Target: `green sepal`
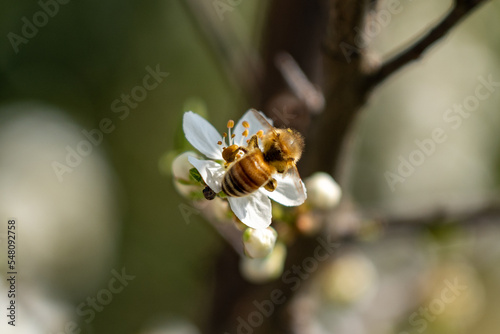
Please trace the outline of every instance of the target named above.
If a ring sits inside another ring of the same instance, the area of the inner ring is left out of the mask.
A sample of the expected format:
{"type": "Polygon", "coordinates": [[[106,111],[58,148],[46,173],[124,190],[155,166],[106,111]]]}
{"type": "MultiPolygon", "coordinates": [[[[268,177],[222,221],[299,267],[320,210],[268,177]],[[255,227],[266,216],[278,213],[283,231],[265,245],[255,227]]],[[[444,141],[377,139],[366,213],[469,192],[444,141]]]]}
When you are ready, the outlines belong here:
{"type": "Polygon", "coordinates": [[[175,181],[182,185],[192,186],[193,185],[199,185],[199,182],[198,182],[194,180],[187,180],[179,178],[176,178],[175,181]]]}
{"type": "Polygon", "coordinates": [[[204,182],[200,174],[196,168],[191,168],[189,171],[190,177],[195,181],[199,183],[203,183],[204,182]]]}

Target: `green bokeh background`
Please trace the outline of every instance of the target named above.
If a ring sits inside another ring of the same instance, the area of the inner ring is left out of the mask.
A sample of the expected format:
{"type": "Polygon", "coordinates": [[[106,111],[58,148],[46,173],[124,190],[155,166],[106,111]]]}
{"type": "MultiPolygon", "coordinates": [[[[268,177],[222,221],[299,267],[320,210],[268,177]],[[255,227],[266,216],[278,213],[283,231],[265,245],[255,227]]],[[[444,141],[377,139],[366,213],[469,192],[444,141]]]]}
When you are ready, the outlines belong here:
{"type": "MultiPolygon", "coordinates": [[[[120,198],[122,222],[116,269],[124,265],[128,272],[137,276],[133,283],[96,317],[91,325],[97,333],[136,333],[154,316],[181,315],[194,319],[210,294],[210,269],[212,256],[221,242],[212,229],[198,216],[191,217],[190,224],[185,223],[178,208],[178,204],[186,202],[174,191],[171,178],[161,174],[158,165],[160,157],[166,152],[174,149],[174,137],[180,130],[182,114],[190,100],[201,101],[216,124],[222,125],[225,118],[237,116],[241,111],[241,98],[228,84],[199,32],[180,1],[101,1],[71,2],[60,6],[59,11],[26,45],[20,44],[19,53],[15,54],[7,38],[2,38],[0,49],[0,102],[7,103],[22,100],[38,101],[61,108],[85,129],[89,130],[97,127],[101,119],[110,118],[116,126],[116,130],[106,136],[102,145],[121,186],[117,194],[120,198]],[[111,110],[111,102],[141,83],[148,66],[155,68],[157,64],[169,75],[157,88],[148,93],[147,98],[122,121],[111,110]]],[[[11,31],[20,34],[23,16],[30,17],[41,8],[32,1],[2,2],[0,30],[4,36],[11,31]]],[[[238,9],[252,26],[256,4],[245,2],[238,9]]],[[[106,285],[109,277],[106,273],[102,286],[106,285]]],[[[74,300],[75,306],[82,301],[74,300]]]]}

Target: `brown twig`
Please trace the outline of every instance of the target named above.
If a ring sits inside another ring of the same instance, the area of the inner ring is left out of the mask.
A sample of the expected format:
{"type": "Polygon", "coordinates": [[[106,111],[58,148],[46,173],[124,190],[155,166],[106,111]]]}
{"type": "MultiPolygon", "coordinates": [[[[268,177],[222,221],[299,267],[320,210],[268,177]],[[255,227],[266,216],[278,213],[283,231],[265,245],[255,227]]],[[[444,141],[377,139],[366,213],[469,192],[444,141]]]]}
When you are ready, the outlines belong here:
{"type": "Polygon", "coordinates": [[[327,39],[325,43],[325,71],[327,75],[324,93],[327,101],[325,112],[315,119],[306,137],[306,147],[321,147],[329,144],[329,151],[327,155],[321,155],[308,151],[303,159],[308,159],[304,167],[304,176],[318,170],[331,173],[335,176],[341,178],[340,162],[344,153],[344,147],[349,141],[351,128],[359,111],[364,104],[371,90],[405,65],[418,58],[432,45],[442,37],[476,7],[488,0],[456,0],[452,9],[435,27],[425,34],[399,54],[376,69],[372,69],[368,72],[367,60],[363,53],[355,53],[346,58],[344,45],[356,45],[355,40],[358,27],[363,27],[367,17],[366,13],[369,5],[364,0],[348,1],[330,0],[330,10],[327,39]]]}
{"type": "Polygon", "coordinates": [[[375,86],[400,69],[404,66],[421,57],[425,51],[433,45],[437,41],[445,36],[451,29],[471,12],[478,5],[489,0],[456,0],[451,10],[432,28],[407,46],[402,49],[404,50],[379,67],[377,71],[367,77],[367,83],[370,88],[375,86]]]}
{"type": "Polygon", "coordinates": [[[275,63],[285,81],[295,96],[302,100],[310,111],[314,113],[318,113],[322,111],[325,103],[323,94],[312,84],[292,56],[286,52],[281,52],[275,56],[275,63]]]}

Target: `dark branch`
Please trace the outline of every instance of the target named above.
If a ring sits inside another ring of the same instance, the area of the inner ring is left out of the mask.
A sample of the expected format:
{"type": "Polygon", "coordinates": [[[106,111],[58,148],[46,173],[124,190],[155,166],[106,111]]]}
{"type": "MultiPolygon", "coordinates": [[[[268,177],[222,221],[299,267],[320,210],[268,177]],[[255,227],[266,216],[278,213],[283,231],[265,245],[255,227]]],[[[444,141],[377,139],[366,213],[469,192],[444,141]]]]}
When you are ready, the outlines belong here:
{"type": "Polygon", "coordinates": [[[483,223],[487,223],[491,222],[498,223],[500,215],[500,205],[497,203],[491,203],[480,207],[461,212],[452,212],[443,210],[441,211],[429,212],[423,215],[412,217],[390,217],[381,222],[389,229],[394,227],[405,228],[409,228],[425,226],[446,225],[452,225],[454,224],[464,226],[478,225],[483,223]]]}
{"type": "Polygon", "coordinates": [[[326,102],[325,109],[322,113],[313,118],[310,126],[305,134],[306,140],[306,149],[299,165],[301,175],[306,176],[316,171],[323,171],[332,174],[337,180],[340,175],[340,163],[345,143],[350,134],[351,128],[360,109],[365,103],[367,96],[365,87],[366,77],[363,64],[363,58],[358,54],[344,55],[344,45],[354,45],[357,33],[356,27],[363,27],[370,4],[367,0],[346,1],[342,0],[328,0],[328,17],[325,38],[323,42],[323,57],[318,65],[321,66],[324,77],[323,89],[326,102]],[[318,154],[318,149],[328,144],[328,154],[318,154]]]}
{"type": "Polygon", "coordinates": [[[384,64],[374,73],[368,78],[368,86],[371,88],[382,82],[389,76],[397,71],[404,66],[421,57],[426,50],[438,40],[445,36],[450,30],[453,27],[471,12],[478,5],[489,0],[456,0],[452,9],[442,20],[431,29],[418,38],[408,46],[403,48],[403,51],[389,60],[384,64]]]}

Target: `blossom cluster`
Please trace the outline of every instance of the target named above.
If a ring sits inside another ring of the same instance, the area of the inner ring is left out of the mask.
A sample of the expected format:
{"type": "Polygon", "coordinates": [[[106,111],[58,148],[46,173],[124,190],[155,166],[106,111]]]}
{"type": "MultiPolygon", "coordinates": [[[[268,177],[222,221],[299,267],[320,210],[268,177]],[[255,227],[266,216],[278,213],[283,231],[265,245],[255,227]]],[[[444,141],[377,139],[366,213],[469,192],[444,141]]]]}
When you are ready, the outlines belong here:
{"type": "MultiPolygon", "coordinates": [[[[276,173],[272,175],[277,185],[272,192],[262,186],[244,196],[238,197],[229,196],[222,191],[224,175],[249,149],[247,142],[257,134],[259,150],[264,151],[261,139],[265,131],[269,131],[255,115],[255,111],[248,110],[237,123],[229,120],[227,133],[220,134],[209,122],[199,115],[190,111],[186,112],[183,117],[183,129],[186,140],[200,153],[185,152],[176,157],[171,165],[177,191],[193,200],[208,198],[206,193],[209,193],[219,201],[226,201],[237,220],[247,226],[241,236],[245,255],[242,259],[241,266],[242,274],[252,282],[261,282],[277,277],[282,271],[286,253],[286,248],[283,240],[279,240],[277,231],[270,226],[273,214],[279,206],[272,208],[271,199],[284,206],[298,206],[303,204],[306,199],[305,194],[310,193],[304,208],[326,210],[338,205],[341,195],[341,190],[330,175],[323,173],[314,174],[304,182],[295,180],[286,173],[276,173]],[[235,155],[229,160],[224,150],[231,146],[235,155]]],[[[259,112],[271,127],[273,122],[259,112]]]]}

